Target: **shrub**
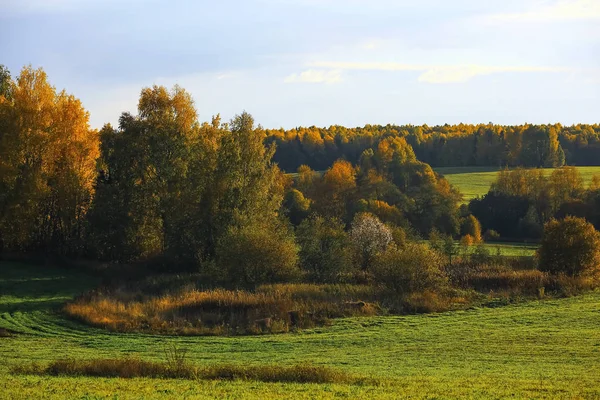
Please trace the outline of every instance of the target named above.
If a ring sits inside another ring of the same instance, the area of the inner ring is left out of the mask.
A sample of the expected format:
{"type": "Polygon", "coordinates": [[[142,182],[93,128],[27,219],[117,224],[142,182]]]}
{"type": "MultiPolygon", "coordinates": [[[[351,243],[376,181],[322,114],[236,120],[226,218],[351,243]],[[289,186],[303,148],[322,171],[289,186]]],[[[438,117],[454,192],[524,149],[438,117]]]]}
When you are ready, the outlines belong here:
{"type": "Polygon", "coordinates": [[[363,271],[368,271],[374,258],[378,253],[383,251],[387,248],[389,244],[393,243],[393,238],[391,230],[376,217],[368,213],[358,213],[355,217],[351,224],[350,237],[355,249],[358,263],[363,271]]]}
{"type": "Polygon", "coordinates": [[[286,195],[283,205],[288,211],[290,221],[295,225],[299,224],[308,216],[308,212],[310,208],[311,204],[311,200],[306,198],[303,193],[296,189],[291,189],[286,195]]]}
{"type": "Polygon", "coordinates": [[[600,233],[595,230],[594,226],[581,218],[567,217],[563,220],[552,220],[545,225],[544,232],[538,254],[540,269],[555,274],[563,273],[572,277],[584,275],[597,275],[600,264],[600,233]]]}
{"type": "Polygon", "coordinates": [[[447,282],[447,278],[442,270],[443,262],[442,257],[436,252],[432,250],[425,244],[413,243],[407,243],[403,249],[400,249],[395,246],[391,246],[377,257],[373,266],[373,275],[375,280],[390,289],[399,294],[405,294],[429,290],[440,290],[447,282]]]}
{"type": "Polygon", "coordinates": [[[460,242],[461,246],[468,247],[469,247],[476,243],[475,238],[469,234],[467,234],[461,238],[460,242]]]}
{"type": "Polygon", "coordinates": [[[473,238],[473,243],[478,243],[482,241],[481,232],[481,225],[475,216],[469,215],[461,221],[461,235],[465,236],[469,236],[473,238]]]}
{"type": "Polygon", "coordinates": [[[548,280],[548,291],[552,292],[565,297],[570,297],[595,289],[598,285],[598,281],[589,277],[577,276],[579,277],[573,277],[562,274],[550,276],[548,280]]]}
{"type": "Polygon", "coordinates": [[[492,229],[487,229],[489,230],[486,230],[483,236],[483,239],[486,241],[496,241],[500,239],[500,234],[496,231],[492,229]]]}
{"type": "Polygon", "coordinates": [[[249,287],[263,283],[279,282],[293,280],[299,275],[298,260],[298,251],[292,234],[286,226],[278,225],[273,226],[256,223],[250,223],[237,227],[231,228],[226,235],[222,238],[217,247],[217,262],[220,267],[225,270],[230,281],[236,285],[249,287]]]}
{"type": "Polygon", "coordinates": [[[297,240],[300,246],[300,262],[301,266],[307,273],[310,280],[317,282],[335,282],[339,280],[341,275],[350,271],[352,267],[351,253],[347,251],[350,245],[348,236],[344,229],[344,225],[340,220],[331,218],[325,218],[318,216],[312,216],[301,223],[297,230],[297,240]]]}

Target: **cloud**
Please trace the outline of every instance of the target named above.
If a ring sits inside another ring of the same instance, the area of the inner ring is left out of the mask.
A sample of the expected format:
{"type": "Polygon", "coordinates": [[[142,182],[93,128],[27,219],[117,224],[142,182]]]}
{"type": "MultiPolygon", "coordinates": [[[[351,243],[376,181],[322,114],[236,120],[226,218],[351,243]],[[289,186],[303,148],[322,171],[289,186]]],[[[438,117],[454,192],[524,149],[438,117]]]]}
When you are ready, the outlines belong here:
{"type": "Polygon", "coordinates": [[[540,6],[525,12],[515,13],[504,13],[485,16],[484,21],[494,23],[515,21],[513,22],[546,22],[564,20],[589,20],[600,19],[600,1],[596,0],[560,0],[550,5],[540,6]]]}
{"type": "Polygon", "coordinates": [[[564,68],[540,67],[496,67],[478,66],[475,65],[471,66],[441,67],[431,67],[418,77],[418,82],[435,83],[456,83],[465,82],[474,77],[494,74],[499,73],[510,73],[553,72],[565,72],[569,70],[564,68]]]}
{"type": "Polygon", "coordinates": [[[308,65],[312,67],[328,68],[339,73],[343,70],[378,71],[407,71],[422,72],[418,79],[419,82],[432,83],[456,83],[465,82],[474,77],[499,73],[506,73],[557,72],[568,72],[572,70],[561,67],[512,67],[492,66],[470,65],[446,66],[436,66],[412,64],[392,63],[370,63],[348,62],[315,62],[308,65]]]}
{"type": "Polygon", "coordinates": [[[340,69],[319,70],[313,69],[309,69],[298,74],[294,73],[285,78],[284,83],[317,83],[332,84],[341,82],[342,78],[341,73],[340,69]]]}

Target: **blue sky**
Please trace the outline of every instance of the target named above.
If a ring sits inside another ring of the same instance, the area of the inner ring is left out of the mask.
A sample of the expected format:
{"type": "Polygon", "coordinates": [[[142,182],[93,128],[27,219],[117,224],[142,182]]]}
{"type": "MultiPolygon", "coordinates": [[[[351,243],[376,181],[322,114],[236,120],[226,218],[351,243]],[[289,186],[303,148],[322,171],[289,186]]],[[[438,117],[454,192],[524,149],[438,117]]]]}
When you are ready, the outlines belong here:
{"type": "Polygon", "coordinates": [[[427,124],[495,122],[503,124],[600,122],[600,0],[247,0],[194,1],[190,0],[0,0],[0,60],[15,76],[23,65],[43,66],[54,85],[78,96],[91,114],[91,125],[98,128],[108,121],[115,124],[122,111],[135,111],[140,88],[156,84],[171,86],[177,83],[192,93],[202,121],[219,112],[225,120],[246,109],[265,127],[278,127],[381,124],[427,124]]]}

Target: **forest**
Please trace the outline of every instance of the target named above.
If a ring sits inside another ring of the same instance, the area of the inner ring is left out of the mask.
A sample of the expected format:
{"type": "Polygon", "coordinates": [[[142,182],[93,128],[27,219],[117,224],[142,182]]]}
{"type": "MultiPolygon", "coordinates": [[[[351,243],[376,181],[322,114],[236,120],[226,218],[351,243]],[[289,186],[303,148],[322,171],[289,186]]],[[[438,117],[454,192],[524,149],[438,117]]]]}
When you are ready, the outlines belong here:
{"type": "Polygon", "coordinates": [[[43,70],[25,66],[14,80],[3,66],[0,77],[0,254],[7,259],[23,253],[53,260],[86,260],[108,268],[112,288],[107,297],[93,292],[66,307],[67,313],[90,323],[118,330],[150,330],[200,333],[282,331],[344,315],[439,311],[485,302],[480,294],[502,290],[506,297],[566,295],[596,287],[600,257],[600,176],[586,186],[574,165],[591,165],[600,160],[600,125],[525,125],[521,126],[467,125],[432,127],[367,126],[363,128],[299,128],[287,131],[264,129],[245,111],[226,123],[217,115],[209,122],[200,122],[191,95],[180,87],[153,86],[141,89],[137,113],[123,112],[116,127],[108,124],[98,131],[89,127],[89,114],[75,96],[53,88],[43,70]],[[504,166],[487,194],[462,205],[462,194],[431,166],[504,166]],[[531,241],[541,244],[536,257],[496,257],[483,245],[483,241],[531,241]],[[197,289],[177,295],[167,287],[181,288],[180,273],[197,289]],[[128,309],[125,320],[117,318],[117,309],[128,309]],[[136,283],[127,290],[123,280],[133,277],[136,283]],[[559,167],[547,176],[540,167],[559,167]],[[179,322],[195,320],[193,328],[179,322]],[[218,316],[207,312],[216,307],[218,316]]]}
{"type": "Polygon", "coordinates": [[[410,144],[418,159],[434,167],[486,166],[499,167],[526,167],[530,168],[557,167],[564,165],[600,165],[600,124],[565,126],[560,124],[548,125],[537,125],[503,126],[491,124],[469,125],[461,124],[430,127],[426,125],[420,126],[367,126],[360,128],[347,128],[339,126],[332,126],[328,128],[304,127],[288,130],[267,130],[267,143],[277,143],[277,151],[273,159],[284,171],[292,172],[302,165],[307,165],[316,170],[326,170],[336,159],[343,158],[356,164],[365,150],[376,148],[380,143],[388,138],[403,138],[410,144]]]}

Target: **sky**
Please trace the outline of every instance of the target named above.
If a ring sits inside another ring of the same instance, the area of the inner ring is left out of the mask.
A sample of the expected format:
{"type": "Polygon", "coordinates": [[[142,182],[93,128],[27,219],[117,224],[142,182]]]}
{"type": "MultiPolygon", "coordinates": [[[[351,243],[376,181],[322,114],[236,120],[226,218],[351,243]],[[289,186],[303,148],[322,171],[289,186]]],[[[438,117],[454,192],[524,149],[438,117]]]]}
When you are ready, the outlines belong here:
{"type": "Polygon", "coordinates": [[[15,77],[23,66],[43,67],[53,85],[79,97],[90,112],[90,124],[97,129],[107,122],[116,125],[121,112],[136,112],[140,89],[154,85],[180,85],[192,94],[202,122],[219,113],[225,121],[245,110],[266,128],[342,125],[480,123],[516,124],[529,123],[600,123],[600,0],[208,0],[0,0],[0,64],[6,65],[15,77]]]}

